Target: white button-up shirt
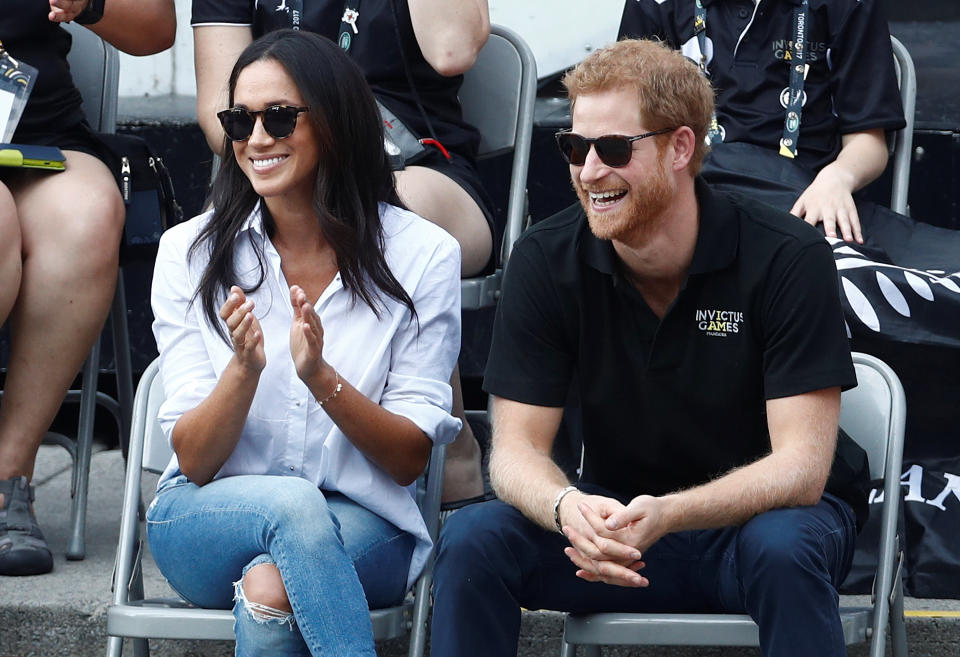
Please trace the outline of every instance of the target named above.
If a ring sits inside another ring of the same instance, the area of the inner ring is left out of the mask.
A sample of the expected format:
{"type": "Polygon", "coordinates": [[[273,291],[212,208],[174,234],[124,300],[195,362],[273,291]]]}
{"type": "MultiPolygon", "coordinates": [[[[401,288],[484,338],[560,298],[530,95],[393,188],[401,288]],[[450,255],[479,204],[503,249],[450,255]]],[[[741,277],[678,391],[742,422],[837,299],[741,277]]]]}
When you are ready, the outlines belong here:
{"type": "MultiPolygon", "coordinates": [[[[460,349],[460,252],[458,243],[442,229],[410,212],[381,203],[386,260],[391,271],[413,301],[418,315],[414,320],[404,304],[378,293],[383,309],[380,317],[343,287],[339,273],[314,304],[324,329],[323,358],[360,392],[389,411],[410,419],[434,441],[451,442],[460,430],[460,421],[450,415],[452,396],[449,379],[460,349]]],[[[242,227],[235,244],[235,267],[240,285],[253,285],[261,272],[252,242],[261,246],[266,276],[261,286],[247,297],[255,302],[254,313],[262,327],[267,362],[239,440],[215,478],[245,474],[302,476],[325,490],[340,492],[418,538],[407,583],[412,584],[427,559],[431,542],[413,496],[414,486],[404,489],[351,443],[299,379],[288,347],[293,313],[279,255],[265,232],[258,206],[242,227]]],[[[153,328],[159,350],[166,399],[159,411],[159,423],[170,441],[177,420],[209,396],[234,352],[207,321],[198,301],[191,303],[209,257],[205,243],[188,258],[190,245],[213,214],[207,213],[168,230],[161,239],[152,286],[153,328]]],[[[175,454],[160,480],[160,484],[181,473],[175,454]]]]}

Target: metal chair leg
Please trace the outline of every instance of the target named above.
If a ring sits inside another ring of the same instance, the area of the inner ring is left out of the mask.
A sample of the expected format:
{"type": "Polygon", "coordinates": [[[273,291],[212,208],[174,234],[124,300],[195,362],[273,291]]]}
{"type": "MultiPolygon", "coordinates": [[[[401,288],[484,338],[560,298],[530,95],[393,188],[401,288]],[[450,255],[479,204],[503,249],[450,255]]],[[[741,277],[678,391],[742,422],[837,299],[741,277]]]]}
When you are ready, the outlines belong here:
{"type": "Polygon", "coordinates": [[[107,641],[107,646],[105,654],[105,657],[122,657],[123,643],[123,639],[120,637],[108,636],[107,641]]]}
{"type": "Polygon", "coordinates": [[[893,657],[907,657],[907,647],[904,614],[904,608],[903,587],[902,580],[898,578],[895,584],[895,588],[893,597],[891,601],[890,614],[890,626],[892,651],[893,657]]]}
{"type": "Polygon", "coordinates": [[[123,273],[122,268],[118,274],[118,278],[110,316],[110,320],[113,344],[117,391],[117,400],[119,404],[119,420],[120,434],[119,439],[123,455],[126,457],[130,430],[134,391],[126,301],[123,273]]]}
{"type": "Polygon", "coordinates": [[[576,657],[577,649],[576,645],[567,643],[566,641],[561,638],[561,648],[560,657],[576,657]]]}
{"type": "Polygon", "coordinates": [[[89,479],[89,472],[92,449],[97,387],[99,370],[99,352],[100,346],[98,337],[83,368],[77,443],[73,482],[71,534],[67,544],[66,556],[68,560],[82,560],[85,556],[85,533],[87,498],[89,479]]]}
{"type": "Polygon", "coordinates": [[[138,638],[137,639],[133,639],[134,657],[149,657],[149,650],[148,639],[138,638]]]}

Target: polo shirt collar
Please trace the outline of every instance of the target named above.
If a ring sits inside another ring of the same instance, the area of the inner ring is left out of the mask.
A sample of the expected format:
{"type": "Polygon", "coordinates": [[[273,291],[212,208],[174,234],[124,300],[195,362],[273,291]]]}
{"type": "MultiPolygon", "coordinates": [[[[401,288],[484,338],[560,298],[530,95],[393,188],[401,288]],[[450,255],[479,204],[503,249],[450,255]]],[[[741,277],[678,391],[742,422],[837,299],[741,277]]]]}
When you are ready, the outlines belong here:
{"type": "Polygon", "coordinates": [[[693,258],[687,274],[697,274],[721,270],[735,260],[739,241],[739,229],[736,210],[725,196],[716,194],[713,189],[698,177],[695,181],[695,188],[700,216],[696,245],[693,258]]]}
{"type": "MultiPolygon", "coordinates": [[[[687,274],[698,274],[723,269],[735,260],[739,239],[739,231],[735,207],[724,197],[718,195],[698,177],[694,183],[700,215],[698,233],[693,258],[687,274]]],[[[579,256],[584,262],[601,273],[615,275],[619,272],[618,258],[611,241],[598,239],[590,229],[585,215],[581,215],[582,219],[578,249],[579,256]]]]}
{"type": "MultiPolygon", "coordinates": [[[[702,3],[705,7],[722,2],[724,0],[702,0],[702,3]]],[[[778,1],[787,3],[799,6],[803,0],[778,0],[778,1]]],[[[765,2],[768,4],[772,1],[770,0],[761,0],[761,2],[765,2]]]]}

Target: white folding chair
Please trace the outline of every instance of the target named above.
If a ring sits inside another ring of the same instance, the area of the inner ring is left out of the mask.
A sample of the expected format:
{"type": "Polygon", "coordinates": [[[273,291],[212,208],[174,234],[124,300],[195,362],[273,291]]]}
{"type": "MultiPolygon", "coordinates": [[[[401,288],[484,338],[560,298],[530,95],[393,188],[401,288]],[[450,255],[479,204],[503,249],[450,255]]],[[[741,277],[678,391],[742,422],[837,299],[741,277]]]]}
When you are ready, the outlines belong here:
{"type": "MultiPolygon", "coordinates": [[[[840,425],[867,452],[872,479],[883,479],[883,503],[877,569],[871,608],[840,608],[844,638],[847,644],[871,642],[870,657],[880,657],[885,654],[885,626],[890,625],[892,650],[895,657],[907,657],[901,573],[903,558],[897,526],[901,501],[900,480],[906,411],[904,391],[898,378],[891,368],[875,357],[855,352],[853,356],[859,386],[843,393],[840,425]]],[[[600,657],[600,645],[672,645],[759,646],[758,628],[749,616],[716,614],[663,614],[599,613],[595,614],[568,614],[565,619],[561,657],[575,657],[578,645],[586,646],[582,653],[589,657],[600,657]]]]}
{"type": "Polygon", "coordinates": [[[537,81],[536,62],[533,53],[519,35],[505,27],[492,25],[489,39],[479,54],[474,66],[465,74],[459,95],[465,121],[477,128],[481,136],[478,159],[485,159],[513,151],[513,158],[505,230],[496,269],[492,274],[461,280],[461,301],[463,309],[474,309],[494,305],[499,296],[502,273],[514,243],[521,233],[527,213],[526,185],[532,135],[537,81]]]}
{"type": "MultiPolygon", "coordinates": [[[[107,657],[119,657],[122,653],[122,637],[133,637],[135,653],[140,657],[149,655],[146,638],[175,639],[234,640],[234,618],[231,611],[196,608],[178,598],[162,598],[144,599],[142,572],[143,544],[139,536],[139,508],[142,470],[161,473],[171,458],[171,449],[157,422],[157,411],[165,398],[158,363],[155,359],[145,370],[139,384],[134,402],[120,531],[113,582],[113,603],[107,608],[107,657]]],[[[433,560],[432,556],[412,591],[401,605],[370,611],[374,634],[377,640],[396,638],[410,633],[409,657],[422,657],[425,645],[433,560]]],[[[433,447],[427,472],[418,485],[418,502],[431,536],[435,541],[438,533],[445,446],[437,444],[433,447]]]]}

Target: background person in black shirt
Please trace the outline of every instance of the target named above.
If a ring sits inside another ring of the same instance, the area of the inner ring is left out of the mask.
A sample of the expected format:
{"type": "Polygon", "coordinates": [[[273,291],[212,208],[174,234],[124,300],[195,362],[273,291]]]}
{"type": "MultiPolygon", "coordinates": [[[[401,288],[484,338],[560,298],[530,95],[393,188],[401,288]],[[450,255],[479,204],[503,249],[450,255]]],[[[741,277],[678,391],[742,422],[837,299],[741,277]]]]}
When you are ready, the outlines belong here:
{"type": "Polygon", "coordinates": [[[176,25],[173,0],[5,0],[0,8],[0,39],[12,55],[39,69],[37,81],[12,141],[19,144],[60,146],[66,157],[66,171],[55,174],[7,169],[0,171],[0,323],[10,319],[12,346],[0,412],[0,576],[47,573],[53,566],[52,556],[30,508],[32,489],[29,485],[39,444],[106,319],[114,292],[124,215],[123,202],[111,171],[98,159],[99,147],[83,117],[80,94],[74,87],[66,60],[72,39],[59,23],[78,19],[108,42],[128,53],[143,56],[172,46],[176,25]]]}
{"type": "MultiPolygon", "coordinates": [[[[904,127],[903,112],[895,75],[888,26],[879,0],[810,0],[806,29],[806,75],[796,160],[774,161],[783,132],[786,108],[784,96],[789,84],[794,13],[801,0],[703,0],[706,16],[705,54],[694,31],[695,0],[627,0],[620,26],[620,38],[660,38],[696,61],[706,54],[706,70],[717,93],[717,113],[722,141],[710,158],[720,158],[729,143],[752,144],[770,153],[771,159],[749,154],[737,158],[737,164],[769,176],[772,169],[797,167],[800,171],[798,197],[790,204],[777,204],[814,225],[822,221],[827,236],[863,243],[861,224],[852,194],[882,175],[888,158],[884,132],[904,127]]],[[[710,180],[709,164],[705,176],[710,180]]]]}
{"type": "Polygon", "coordinates": [[[711,87],[693,64],[661,43],[627,40],[592,54],[564,79],[572,102],[572,134],[558,135],[583,211],[562,213],[535,226],[518,241],[507,269],[484,386],[495,398],[491,478],[500,499],[468,507],[447,519],[438,545],[430,652],[437,657],[505,657],[516,654],[521,607],[577,611],[747,612],[759,623],[762,652],[780,657],[845,655],[835,592],[852,559],[855,530],[852,506],[826,490],[837,438],[841,388],[855,385],[828,243],[814,229],[767,205],[714,192],[697,178],[714,101],[711,87]],[[584,444],[583,475],[576,488],[549,456],[570,389],[578,393],[584,444]]]}

